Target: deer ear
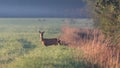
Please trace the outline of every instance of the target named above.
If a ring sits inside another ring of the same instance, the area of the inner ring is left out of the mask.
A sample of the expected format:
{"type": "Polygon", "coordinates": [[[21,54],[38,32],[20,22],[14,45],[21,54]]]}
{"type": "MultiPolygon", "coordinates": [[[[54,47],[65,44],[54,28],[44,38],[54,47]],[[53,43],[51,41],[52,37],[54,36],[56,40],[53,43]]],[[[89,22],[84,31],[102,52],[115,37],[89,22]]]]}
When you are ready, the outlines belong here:
{"type": "Polygon", "coordinates": [[[41,31],[38,32],[41,33],[41,31]]]}

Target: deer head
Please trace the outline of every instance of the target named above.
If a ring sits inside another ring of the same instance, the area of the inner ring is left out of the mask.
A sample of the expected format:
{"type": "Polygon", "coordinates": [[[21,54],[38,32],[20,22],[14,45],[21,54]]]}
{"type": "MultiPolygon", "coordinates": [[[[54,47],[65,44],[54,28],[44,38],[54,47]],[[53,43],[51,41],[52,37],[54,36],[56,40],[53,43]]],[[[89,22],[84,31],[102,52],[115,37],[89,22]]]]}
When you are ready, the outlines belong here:
{"type": "Polygon", "coordinates": [[[43,38],[44,30],[43,32],[39,31],[40,35],[40,39],[42,42],[43,38]]]}

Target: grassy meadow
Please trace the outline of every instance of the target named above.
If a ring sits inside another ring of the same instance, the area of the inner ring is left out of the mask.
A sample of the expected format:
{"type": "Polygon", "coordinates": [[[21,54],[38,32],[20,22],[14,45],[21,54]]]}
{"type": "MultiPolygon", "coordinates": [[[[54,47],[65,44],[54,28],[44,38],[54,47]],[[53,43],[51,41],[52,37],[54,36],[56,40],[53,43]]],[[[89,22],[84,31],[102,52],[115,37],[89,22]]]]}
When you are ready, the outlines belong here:
{"type": "Polygon", "coordinates": [[[39,40],[39,35],[38,31],[45,31],[45,33],[44,37],[50,38],[59,37],[59,36],[61,33],[61,28],[66,25],[70,25],[72,27],[90,28],[92,28],[92,20],[88,19],[74,19],[56,18],[1,18],[0,21],[0,68],[87,68],[88,66],[86,62],[82,59],[82,54],[83,54],[82,50],[76,53],[76,50],[73,48],[57,45],[59,46],[50,46],[48,47],[42,46],[41,42],[39,40]],[[79,59],[78,57],[79,54],[79,59]],[[80,57],[81,55],[81,59],[80,57]]]}

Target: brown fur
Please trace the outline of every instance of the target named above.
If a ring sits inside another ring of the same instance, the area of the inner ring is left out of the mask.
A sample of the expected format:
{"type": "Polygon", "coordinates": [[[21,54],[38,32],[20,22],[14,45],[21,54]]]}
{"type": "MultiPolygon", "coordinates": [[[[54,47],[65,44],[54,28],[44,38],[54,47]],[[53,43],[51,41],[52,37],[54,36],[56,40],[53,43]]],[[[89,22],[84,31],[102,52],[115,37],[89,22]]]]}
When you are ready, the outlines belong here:
{"type": "Polygon", "coordinates": [[[42,45],[47,46],[54,45],[58,45],[60,41],[56,38],[43,38],[43,36],[44,32],[39,31],[40,35],[40,40],[42,43],[42,45]]]}

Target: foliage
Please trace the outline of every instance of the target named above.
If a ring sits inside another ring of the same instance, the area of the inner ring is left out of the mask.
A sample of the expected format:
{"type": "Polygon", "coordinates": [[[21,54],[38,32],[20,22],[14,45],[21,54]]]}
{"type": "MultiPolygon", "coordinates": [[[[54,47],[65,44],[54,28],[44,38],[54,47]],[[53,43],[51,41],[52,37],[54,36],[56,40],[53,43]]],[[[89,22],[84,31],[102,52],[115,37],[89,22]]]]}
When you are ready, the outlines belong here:
{"type": "MultiPolygon", "coordinates": [[[[109,49],[109,50],[104,51],[108,53],[106,54],[103,52],[100,54],[105,54],[105,56],[111,51],[110,55],[107,57],[107,59],[110,58],[108,61],[112,61],[113,63],[115,60],[115,63],[109,64],[110,63],[106,63],[112,66],[109,67],[114,68],[118,68],[120,67],[119,63],[120,65],[120,0],[95,0],[97,1],[93,0],[89,0],[91,1],[86,0],[89,5],[90,3],[90,7],[92,7],[93,12],[92,10],[94,21],[95,19],[95,26],[100,29],[101,29],[105,36],[105,39],[102,39],[106,41],[106,40],[110,40],[106,42],[101,42],[104,44],[104,43],[107,44],[105,43],[109,44],[107,46],[106,45],[103,46],[106,46],[107,47],[103,47],[109,49]],[[111,54],[111,58],[110,56],[111,54]],[[113,64],[113,66],[111,65],[113,64]],[[118,67],[115,67],[116,66],[118,67]]],[[[102,55],[101,55],[101,57],[105,57],[102,55]]],[[[96,46],[95,49],[97,49],[98,50],[96,46]]],[[[102,51],[104,50],[100,50],[98,51],[102,51]]],[[[90,52],[89,50],[88,53],[90,52]]],[[[101,45],[100,47],[102,47],[101,45]]],[[[88,48],[90,48],[89,46],[88,48]]]]}
{"type": "Polygon", "coordinates": [[[120,30],[120,23],[119,19],[120,13],[120,1],[118,0],[113,0],[115,1],[111,0],[102,0],[97,2],[95,10],[96,10],[97,16],[99,16],[99,18],[101,21],[100,27],[104,32],[105,34],[109,35],[109,37],[113,35],[118,33],[120,30]]]}
{"type": "Polygon", "coordinates": [[[93,4],[91,5],[93,8],[95,18],[94,16],[94,18],[96,22],[97,27],[101,29],[106,36],[108,38],[112,40],[111,43],[116,44],[114,45],[118,44],[119,40],[117,39],[120,38],[120,37],[117,36],[120,34],[120,0],[95,0],[97,1],[92,0],[87,2],[90,4],[93,4]],[[118,43],[113,43],[116,42],[118,43]]]}

